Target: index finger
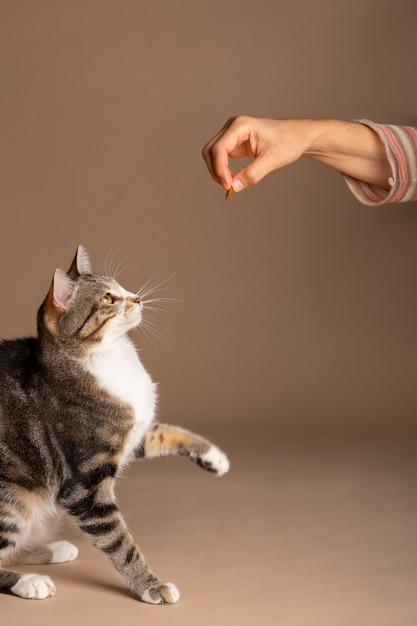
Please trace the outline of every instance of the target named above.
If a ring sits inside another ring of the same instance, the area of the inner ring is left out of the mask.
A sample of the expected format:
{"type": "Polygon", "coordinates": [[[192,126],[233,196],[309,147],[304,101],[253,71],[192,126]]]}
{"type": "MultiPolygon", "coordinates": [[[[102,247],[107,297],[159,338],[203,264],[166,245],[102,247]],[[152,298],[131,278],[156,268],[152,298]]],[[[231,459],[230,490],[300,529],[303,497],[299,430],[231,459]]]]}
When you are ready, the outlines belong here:
{"type": "Polygon", "coordinates": [[[225,187],[226,189],[230,187],[233,174],[229,167],[229,157],[227,149],[224,149],[219,141],[222,136],[222,130],[210,140],[204,147],[202,151],[203,157],[206,163],[212,178],[218,183],[225,187]]]}
{"type": "Polygon", "coordinates": [[[236,157],[247,156],[247,148],[244,146],[249,138],[249,131],[237,126],[234,129],[233,124],[236,118],[231,118],[228,122],[203,148],[203,156],[213,179],[217,182],[223,185],[225,189],[230,188],[233,177],[233,173],[229,166],[229,161],[230,157],[236,157]]]}

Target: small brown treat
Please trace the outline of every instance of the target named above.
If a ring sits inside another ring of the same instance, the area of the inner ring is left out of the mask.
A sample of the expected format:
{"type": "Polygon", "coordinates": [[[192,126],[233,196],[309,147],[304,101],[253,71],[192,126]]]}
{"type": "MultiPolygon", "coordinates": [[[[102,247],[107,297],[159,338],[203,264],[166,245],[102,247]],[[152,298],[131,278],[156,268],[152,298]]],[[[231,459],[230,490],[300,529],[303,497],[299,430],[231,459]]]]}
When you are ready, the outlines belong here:
{"type": "Polygon", "coordinates": [[[232,185],[227,191],[226,194],[225,199],[228,200],[232,198],[234,194],[234,190],[232,185]]]}

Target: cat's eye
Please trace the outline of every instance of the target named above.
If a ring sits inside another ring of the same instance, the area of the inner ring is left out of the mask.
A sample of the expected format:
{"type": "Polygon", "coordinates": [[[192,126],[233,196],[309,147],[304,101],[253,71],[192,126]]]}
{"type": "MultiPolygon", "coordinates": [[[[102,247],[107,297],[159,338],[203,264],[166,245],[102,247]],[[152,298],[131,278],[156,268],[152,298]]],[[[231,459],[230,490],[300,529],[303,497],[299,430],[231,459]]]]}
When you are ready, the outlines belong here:
{"type": "Polygon", "coordinates": [[[114,304],[115,300],[115,299],[109,292],[102,297],[102,302],[103,302],[108,305],[114,304]]]}

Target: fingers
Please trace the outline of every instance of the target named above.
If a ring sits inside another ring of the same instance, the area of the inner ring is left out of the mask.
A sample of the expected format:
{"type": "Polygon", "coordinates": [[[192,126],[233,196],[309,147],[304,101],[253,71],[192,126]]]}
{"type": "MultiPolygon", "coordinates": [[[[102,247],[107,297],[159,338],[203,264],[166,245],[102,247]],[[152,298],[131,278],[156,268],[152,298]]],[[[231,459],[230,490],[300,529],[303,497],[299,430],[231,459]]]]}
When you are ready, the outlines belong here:
{"type": "Polygon", "coordinates": [[[203,149],[203,156],[213,180],[221,185],[226,189],[230,188],[233,174],[229,167],[229,154],[219,146],[217,142],[221,135],[217,134],[203,149]]]}
{"type": "Polygon", "coordinates": [[[273,167],[268,156],[268,151],[261,147],[266,143],[262,138],[262,121],[257,119],[244,116],[230,118],[223,128],[204,146],[202,153],[212,178],[226,189],[233,187],[234,191],[239,191],[251,185],[258,183],[273,167]],[[230,158],[241,158],[248,157],[253,159],[248,165],[233,173],[229,166],[230,158]]]}
{"type": "Polygon", "coordinates": [[[202,154],[213,180],[221,185],[226,189],[230,189],[233,174],[229,167],[229,155],[232,149],[229,145],[230,139],[234,143],[232,133],[226,133],[236,118],[230,118],[219,132],[203,147],[202,154]]]}
{"type": "Polygon", "coordinates": [[[258,184],[264,177],[274,169],[274,166],[270,164],[270,159],[267,156],[263,157],[258,157],[245,167],[235,173],[230,185],[233,187],[234,191],[238,192],[249,187],[250,186],[258,184]]]}

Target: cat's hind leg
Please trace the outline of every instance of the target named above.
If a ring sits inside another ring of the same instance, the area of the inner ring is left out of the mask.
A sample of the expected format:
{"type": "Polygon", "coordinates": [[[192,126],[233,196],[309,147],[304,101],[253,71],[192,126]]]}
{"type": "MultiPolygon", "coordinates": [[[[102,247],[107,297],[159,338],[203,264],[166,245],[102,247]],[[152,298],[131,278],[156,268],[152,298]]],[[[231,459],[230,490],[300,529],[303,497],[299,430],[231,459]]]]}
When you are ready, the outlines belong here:
{"type": "Polygon", "coordinates": [[[229,469],[230,464],[226,455],[215,445],[206,439],[187,430],[174,426],[166,424],[156,424],[147,431],[143,442],[136,454],[138,458],[142,457],[149,458],[170,455],[179,455],[188,457],[199,466],[217,476],[223,476],[229,469]]]}
{"type": "Polygon", "coordinates": [[[28,549],[24,549],[16,553],[5,559],[5,563],[12,566],[28,564],[52,564],[63,563],[75,560],[78,555],[78,548],[67,541],[62,540],[49,543],[43,546],[38,546],[28,549]]]}
{"type": "Polygon", "coordinates": [[[0,490],[0,592],[11,594],[30,599],[45,599],[55,594],[55,585],[49,577],[36,574],[23,574],[4,569],[4,565],[15,562],[15,554],[22,553],[31,536],[34,525],[42,517],[41,512],[46,510],[47,506],[44,500],[37,494],[19,488],[14,490],[0,490]]]}

